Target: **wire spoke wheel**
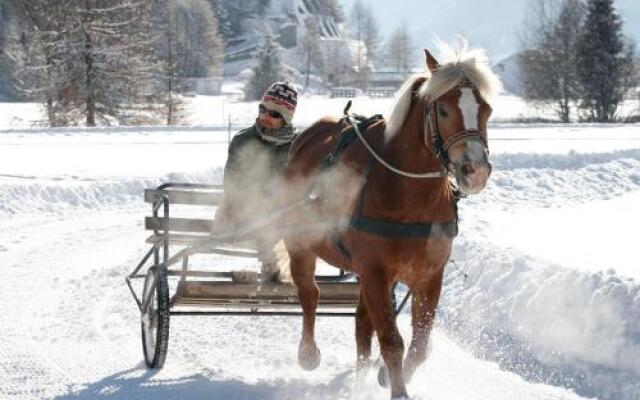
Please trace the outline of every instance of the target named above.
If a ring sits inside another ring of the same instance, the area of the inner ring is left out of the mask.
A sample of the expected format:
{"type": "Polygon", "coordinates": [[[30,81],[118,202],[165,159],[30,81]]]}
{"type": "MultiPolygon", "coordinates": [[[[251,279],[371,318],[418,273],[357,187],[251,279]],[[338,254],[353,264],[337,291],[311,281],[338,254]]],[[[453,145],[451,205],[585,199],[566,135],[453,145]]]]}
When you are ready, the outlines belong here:
{"type": "Polygon", "coordinates": [[[146,365],[150,368],[162,368],[165,360],[168,345],[169,329],[169,291],[166,270],[153,265],[148,271],[145,279],[142,300],[141,326],[142,334],[142,342],[146,365]]]}

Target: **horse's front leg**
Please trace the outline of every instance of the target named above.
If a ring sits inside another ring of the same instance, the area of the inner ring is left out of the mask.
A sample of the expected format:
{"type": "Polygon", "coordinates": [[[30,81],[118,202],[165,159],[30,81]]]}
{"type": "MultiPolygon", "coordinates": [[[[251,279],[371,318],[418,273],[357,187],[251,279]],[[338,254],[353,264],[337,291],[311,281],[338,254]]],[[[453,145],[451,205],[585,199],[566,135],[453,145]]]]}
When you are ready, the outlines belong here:
{"type": "Polygon", "coordinates": [[[404,382],[402,360],[404,349],[403,341],[396,324],[393,305],[391,300],[390,291],[391,283],[386,279],[384,271],[380,268],[367,268],[361,277],[361,288],[365,301],[370,321],[377,334],[381,352],[389,374],[391,389],[391,399],[407,398],[407,390],[404,382]]]}
{"type": "Polygon", "coordinates": [[[360,295],[359,302],[356,311],[355,321],[357,352],[357,368],[359,373],[371,366],[371,348],[373,332],[373,327],[369,318],[364,296],[361,292],[360,295]]]}
{"type": "Polygon", "coordinates": [[[316,257],[310,250],[297,250],[293,251],[289,250],[291,274],[293,281],[297,288],[298,298],[302,309],[303,317],[303,323],[302,336],[299,344],[298,353],[298,361],[300,366],[306,370],[312,370],[318,367],[321,357],[320,352],[315,342],[315,337],[314,333],[315,327],[316,310],[318,305],[319,291],[315,281],[315,273],[316,257]]]}
{"type": "Polygon", "coordinates": [[[418,367],[426,360],[430,334],[432,329],[435,317],[435,312],[439,301],[442,284],[444,267],[433,270],[427,270],[424,277],[411,285],[412,299],[412,329],[413,331],[411,343],[404,364],[404,375],[406,382],[409,382],[418,367]]]}

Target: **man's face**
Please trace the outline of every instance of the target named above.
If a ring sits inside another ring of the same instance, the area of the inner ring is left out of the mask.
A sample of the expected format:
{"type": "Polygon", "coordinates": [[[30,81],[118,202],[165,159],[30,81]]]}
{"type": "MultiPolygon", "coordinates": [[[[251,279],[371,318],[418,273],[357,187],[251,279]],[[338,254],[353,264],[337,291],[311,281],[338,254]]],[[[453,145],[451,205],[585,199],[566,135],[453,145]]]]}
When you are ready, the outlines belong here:
{"type": "Polygon", "coordinates": [[[284,126],[284,120],[281,114],[276,111],[269,110],[261,104],[259,106],[259,122],[262,128],[269,129],[278,129],[284,126]]]}

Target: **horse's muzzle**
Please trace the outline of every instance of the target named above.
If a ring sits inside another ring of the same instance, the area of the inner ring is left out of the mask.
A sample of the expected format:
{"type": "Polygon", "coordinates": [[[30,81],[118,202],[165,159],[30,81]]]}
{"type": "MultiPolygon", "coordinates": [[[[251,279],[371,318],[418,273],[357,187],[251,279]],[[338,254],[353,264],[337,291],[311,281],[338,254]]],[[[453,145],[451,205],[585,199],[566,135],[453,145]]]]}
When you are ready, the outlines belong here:
{"type": "Polygon", "coordinates": [[[460,166],[456,175],[457,184],[462,193],[469,195],[478,193],[484,189],[492,171],[492,167],[490,163],[486,162],[487,163],[465,163],[460,166]]]}

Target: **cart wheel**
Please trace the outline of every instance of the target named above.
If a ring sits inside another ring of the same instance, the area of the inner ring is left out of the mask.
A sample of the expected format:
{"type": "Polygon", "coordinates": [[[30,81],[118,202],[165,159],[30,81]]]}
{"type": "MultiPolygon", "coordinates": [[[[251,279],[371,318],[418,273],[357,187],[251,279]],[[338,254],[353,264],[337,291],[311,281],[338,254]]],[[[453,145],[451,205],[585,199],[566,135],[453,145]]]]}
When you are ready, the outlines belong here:
{"type": "Polygon", "coordinates": [[[141,316],[142,338],[142,343],[146,365],[150,368],[162,368],[165,360],[168,345],[169,331],[169,291],[167,277],[165,269],[154,266],[148,270],[145,280],[142,300],[143,304],[143,308],[141,316]]]}

